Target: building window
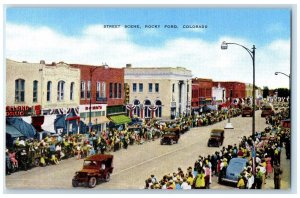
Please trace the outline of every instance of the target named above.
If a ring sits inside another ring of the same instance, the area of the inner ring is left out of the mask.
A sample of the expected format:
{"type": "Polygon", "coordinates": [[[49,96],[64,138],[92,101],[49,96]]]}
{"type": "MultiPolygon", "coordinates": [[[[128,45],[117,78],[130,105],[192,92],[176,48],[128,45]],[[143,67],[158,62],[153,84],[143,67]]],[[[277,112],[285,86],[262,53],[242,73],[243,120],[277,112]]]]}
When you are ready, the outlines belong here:
{"type": "Polygon", "coordinates": [[[101,81],[100,83],[98,80],[97,85],[96,98],[101,98],[101,81]]]}
{"type": "Polygon", "coordinates": [[[81,99],[85,99],[85,82],[83,81],[81,81],[81,99]]]}
{"type": "Polygon", "coordinates": [[[173,83],[172,86],[172,93],[176,92],[175,91],[175,83],[173,83]]]}
{"type": "Polygon", "coordinates": [[[37,102],[38,98],[38,81],[36,80],[34,81],[33,82],[33,102],[37,102]]]}
{"type": "Polygon", "coordinates": [[[109,90],[109,98],[112,98],[113,96],[113,83],[110,83],[109,90]]]}
{"type": "Polygon", "coordinates": [[[70,100],[73,101],[74,99],[74,82],[71,82],[70,89],[70,100]]]}
{"type": "Polygon", "coordinates": [[[118,92],[118,83],[114,83],[114,98],[118,98],[118,94],[117,96],[118,92]]]}
{"type": "Polygon", "coordinates": [[[155,104],[157,107],[156,112],[155,110],[156,117],[162,117],[162,104],[160,100],[159,100],[155,102],[155,104]]]}
{"type": "Polygon", "coordinates": [[[118,98],[122,98],[122,85],[123,84],[119,83],[119,88],[118,86],[119,89],[118,94],[118,98]]]}
{"type": "Polygon", "coordinates": [[[148,92],[152,92],[153,88],[153,84],[151,83],[149,83],[148,86],[148,92]]]}
{"type": "Polygon", "coordinates": [[[87,86],[87,98],[90,98],[91,96],[91,81],[88,81],[87,86]]]}
{"type": "Polygon", "coordinates": [[[148,107],[151,106],[151,102],[149,100],[145,100],[144,105],[144,118],[150,118],[151,114],[151,113],[148,107]]]}
{"type": "Polygon", "coordinates": [[[139,117],[140,117],[140,101],[138,100],[134,100],[135,109],[134,110],[134,114],[139,117]]]}
{"type": "Polygon", "coordinates": [[[64,81],[60,81],[58,82],[57,93],[57,101],[63,101],[64,99],[64,90],[65,82],[64,81]]]}
{"type": "Polygon", "coordinates": [[[133,92],[136,92],[137,90],[137,84],[135,83],[133,83],[133,92]]]}
{"type": "Polygon", "coordinates": [[[49,81],[47,83],[47,100],[48,102],[51,101],[51,93],[52,83],[53,82],[49,81]]]}
{"type": "Polygon", "coordinates": [[[17,79],[16,81],[15,79],[15,102],[24,102],[25,100],[25,80],[21,79],[17,79]]]}
{"type": "Polygon", "coordinates": [[[143,84],[141,83],[139,83],[139,92],[143,92],[143,84]]]}
{"type": "Polygon", "coordinates": [[[159,91],[159,83],[155,83],[155,92],[158,93],[159,91]]]}
{"type": "Polygon", "coordinates": [[[101,95],[101,97],[106,98],[106,83],[104,82],[102,82],[101,95]]]}

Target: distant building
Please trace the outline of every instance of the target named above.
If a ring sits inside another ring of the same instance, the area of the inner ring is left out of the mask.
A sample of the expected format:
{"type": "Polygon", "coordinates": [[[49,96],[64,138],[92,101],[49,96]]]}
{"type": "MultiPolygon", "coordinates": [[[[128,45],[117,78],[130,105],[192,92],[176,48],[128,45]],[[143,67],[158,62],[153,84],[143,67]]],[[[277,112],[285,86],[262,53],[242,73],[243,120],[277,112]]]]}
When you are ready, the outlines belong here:
{"type": "Polygon", "coordinates": [[[227,101],[231,101],[236,98],[243,99],[245,98],[246,92],[246,87],[245,83],[234,81],[215,81],[214,83],[213,81],[213,86],[216,87],[220,84],[220,86],[225,88],[226,92],[225,91],[226,96],[225,96],[227,101]]]}
{"type": "Polygon", "coordinates": [[[251,97],[252,99],[253,92],[252,94],[253,88],[253,84],[249,83],[245,83],[246,88],[245,93],[245,98],[251,97]]]}
{"type": "Polygon", "coordinates": [[[221,104],[225,102],[226,102],[226,90],[223,86],[222,88],[220,83],[218,83],[218,86],[216,86],[212,87],[212,97],[216,104],[221,104]]]}
{"type": "Polygon", "coordinates": [[[180,115],[191,114],[191,91],[192,85],[191,80],[192,76],[191,71],[181,67],[171,68],[173,67],[152,67],[134,68],[129,64],[127,64],[125,70],[125,83],[127,84],[129,91],[129,96],[127,106],[130,116],[136,116],[142,118],[149,119],[154,117],[172,119],[180,115]]]}
{"type": "Polygon", "coordinates": [[[194,111],[199,111],[199,108],[203,107],[205,105],[210,105],[213,103],[212,92],[213,83],[212,79],[197,78],[193,78],[192,81],[193,85],[192,90],[193,91],[192,96],[192,107],[194,111]]]}

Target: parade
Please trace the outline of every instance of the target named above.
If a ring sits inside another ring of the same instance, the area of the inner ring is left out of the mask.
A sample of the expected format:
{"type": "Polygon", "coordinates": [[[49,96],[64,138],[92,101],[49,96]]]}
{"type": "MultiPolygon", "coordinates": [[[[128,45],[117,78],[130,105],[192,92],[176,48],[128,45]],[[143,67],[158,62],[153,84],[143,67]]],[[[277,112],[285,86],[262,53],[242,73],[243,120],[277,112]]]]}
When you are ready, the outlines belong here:
{"type": "Polygon", "coordinates": [[[247,8],[243,9],[187,7],[179,8],[102,7],[96,6],[90,9],[70,7],[37,7],[7,6],[5,10],[6,56],[3,62],[5,70],[4,155],[4,187],[6,191],[39,190],[51,193],[62,190],[91,193],[101,190],[139,190],[143,193],[171,193],[183,193],[201,193],[216,190],[227,190],[239,193],[284,190],[290,191],[295,185],[294,178],[295,148],[293,138],[295,103],[292,87],[291,24],[292,8],[247,8]]]}

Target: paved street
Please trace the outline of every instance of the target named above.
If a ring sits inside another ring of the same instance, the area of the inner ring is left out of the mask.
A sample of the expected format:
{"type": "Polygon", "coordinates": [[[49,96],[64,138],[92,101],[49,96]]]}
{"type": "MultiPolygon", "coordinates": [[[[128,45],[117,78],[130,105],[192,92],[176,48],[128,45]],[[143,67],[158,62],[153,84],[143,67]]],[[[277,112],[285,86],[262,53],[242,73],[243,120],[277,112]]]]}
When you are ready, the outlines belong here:
{"type": "MultiPolygon", "coordinates": [[[[142,145],[129,146],[127,150],[123,149],[114,153],[114,171],[111,177],[111,181],[107,183],[102,183],[98,185],[93,189],[88,189],[84,187],[79,187],[75,189],[93,190],[106,189],[143,189],[145,184],[145,179],[153,174],[160,180],[164,174],[175,172],[179,166],[185,171],[190,166],[192,166],[199,155],[205,156],[221,149],[209,147],[207,147],[207,142],[210,130],[214,128],[224,128],[227,120],[210,126],[204,127],[194,128],[185,134],[181,136],[178,144],[171,145],[160,145],[159,140],[148,142],[142,145]]],[[[45,167],[39,167],[26,171],[22,171],[14,173],[10,176],[6,176],[6,188],[11,189],[74,189],[71,184],[72,177],[76,171],[81,169],[83,160],[77,160],[74,158],[61,161],[59,165],[53,165],[45,167]]],[[[251,133],[252,121],[251,117],[242,118],[242,117],[230,119],[235,129],[225,130],[225,135],[224,146],[231,144],[238,143],[241,136],[249,136],[251,133]]],[[[282,156],[282,167],[285,167],[283,175],[282,189],[290,189],[290,160],[285,160],[285,154],[283,151],[282,156]]],[[[260,111],[256,111],[256,130],[263,130],[266,126],[265,119],[260,117],[260,111]]],[[[217,184],[216,177],[213,177],[211,189],[232,189],[232,187],[217,184]]],[[[273,189],[273,180],[271,178],[266,181],[265,189],[273,189]]]]}

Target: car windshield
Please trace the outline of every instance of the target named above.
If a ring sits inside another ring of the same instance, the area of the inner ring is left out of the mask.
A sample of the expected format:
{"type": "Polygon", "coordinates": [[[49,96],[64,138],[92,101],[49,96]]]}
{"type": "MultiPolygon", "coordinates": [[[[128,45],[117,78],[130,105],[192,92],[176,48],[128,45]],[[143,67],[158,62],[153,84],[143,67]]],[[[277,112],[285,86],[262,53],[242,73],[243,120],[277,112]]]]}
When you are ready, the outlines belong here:
{"type": "Polygon", "coordinates": [[[221,132],[211,132],[211,136],[222,136],[221,132]]]}
{"type": "Polygon", "coordinates": [[[265,106],[264,105],[263,110],[272,110],[272,107],[268,106],[265,106]]]}
{"type": "Polygon", "coordinates": [[[96,166],[97,165],[96,161],[85,160],[83,164],[84,168],[86,166],[96,166]]]}

